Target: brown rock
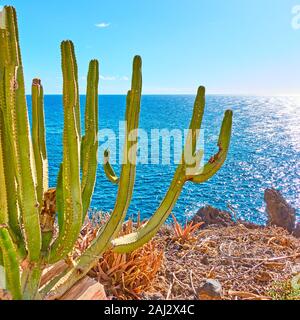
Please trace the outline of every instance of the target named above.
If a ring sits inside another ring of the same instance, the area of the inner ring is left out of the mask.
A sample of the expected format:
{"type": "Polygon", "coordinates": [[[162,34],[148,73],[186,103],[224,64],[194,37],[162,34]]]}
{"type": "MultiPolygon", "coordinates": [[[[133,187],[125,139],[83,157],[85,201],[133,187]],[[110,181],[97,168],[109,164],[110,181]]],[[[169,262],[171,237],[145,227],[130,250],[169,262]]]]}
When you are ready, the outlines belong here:
{"type": "Polygon", "coordinates": [[[5,290],[1,289],[0,290],[0,300],[12,300],[12,298],[9,292],[5,290]]]}
{"type": "Polygon", "coordinates": [[[221,300],[222,294],[222,287],[219,281],[212,279],[207,279],[203,285],[199,288],[197,293],[200,300],[221,300]]]}
{"type": "Polygon", "coordinates": [[[141,299],[144,300],[164,300],[164,296],[159,292],[154,292],[152,293],[148,292],[146,293],[142,293],[141,295],[141,299]]]}
{"type": "Polygon", "coordinates": [[[266,208],[268,216],[268,225],[273,225],[287,229],[290,233],[294,231],[296,218],[296,213],[295,209],[291,207],[283,197],[280,192],[274,189],[266,189],[264,197],[266,204],[266,208]]]}
{"type": "Polygon", "coordinates": [[[86,276],[78,282],[67,292],[59,299],[61,300],[108,300],[103,285],[91,278],[86,276]]]}
{"type": "Polygon", "coordinates": [[[225,226],[229,226],[234,224],[234,222],[229,212],[220,210],[210,206],[205,206],[198,211],[192,220],[196,223],[203,222],[206,224],[203,226],[214,225],[225,226]]]}

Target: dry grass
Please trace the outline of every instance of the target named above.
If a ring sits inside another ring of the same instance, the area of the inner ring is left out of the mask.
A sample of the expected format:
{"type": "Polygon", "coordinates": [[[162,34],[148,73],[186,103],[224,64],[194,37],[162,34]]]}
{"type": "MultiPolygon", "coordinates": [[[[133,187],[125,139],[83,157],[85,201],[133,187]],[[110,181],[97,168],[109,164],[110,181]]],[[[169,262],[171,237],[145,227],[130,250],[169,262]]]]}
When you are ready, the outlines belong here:
{"type": "MultiPolygon", "coordinates": [[[[123,254],[115,253],[111,250],[106,251],[103,256],[99,259],[97,266],[90,271],[89,275],[97,280],[104,285],[108,296],[122,300],[133,299],[140,299],[143,293],[151,290],[153,282],[162,265],[164,253],[158,244],[158,240],[152,240],[141,248],[129,254],[123,254]]],[[[94,221],[87,221],[81,233],[79,241],[77,243],[74,257],[78,256],[83,251],[84,251],[95,237],[101,225],[97,221],[101,221],[105,222],[106,219],[97,219],[94,221]]],[[[120,236],[133,232],[136,227],[140,227],[140,218],[135,225],[131,219],[124,224],[120,236]]]]}
{"type": "Polygon", "coordinates": [[[103,257],[99,261],[98,265],[92,270],[92,274],[99,282],[103,284],[108,294],[118,299],[124,300],[131,299],[140,299],[143,293],[151,290],[154,279],[161,266],[163,255],[162,251],[158,250],[156,241],[152,241],[140,249],[139,249],[131,254],[118,254],[111,251],[106,252],[103,257]]]}
{"type": "Polygon", "coordinates": [[[300,264],[300,240],[295,238],[282,229],[274,227],[262,228],[248,228],[242,224],[230,227],[210,227],[206,229],[197,231],[195,243],[182,245],[172,241],[175,232],[169,227],[166,233],[164,230],[158,238],[166,244],[165,251],[165,262],[164,267],[158,276],[154,285],[155,290],[159,291],[164,298],[173,299],[196,299],[198,289],[206,278],[219,280],[223,287],[223,299],[227,300],[250,299],[272,299],[271,290],[274,290],[274,283],[287,281],[292,278],[300,264]]]}
{"type": "MultiPolygon", "coordinates": [[[[223,290],[222,300],[300,300],[300,288],[293,288],[290,281],[296,274],[300,274],[300,239],[296,239],[283,229],[275,227],[258,227],[240,224],[234,226],[224,227],[210,226],[205,229],[199,229],[200,225],[187,224],[182,228],[175,219],[174,227],[164,226],[154,240],[131,254],[118,254],[108,250],[99,261],[97,265],[89,274],[104,285],[107,293],[111,298],[124,299],[180,299],[189,300],[198,299],[198,290],[206,279],[216,279],[221,283],[223,290]]],[[[87,248],[107,218],[107,215],[99,214],[93,216],[93,220],[87,221],[82,231],[73,254],[74,258],[87,248]]],[[[137,225],[130,220],[124,224],[121,236],[131,232],[141,224],[139,219],[137,225]]],[[[0,291],[0,300],[10,297],[6,294],[1,297],[0,291]]]]}

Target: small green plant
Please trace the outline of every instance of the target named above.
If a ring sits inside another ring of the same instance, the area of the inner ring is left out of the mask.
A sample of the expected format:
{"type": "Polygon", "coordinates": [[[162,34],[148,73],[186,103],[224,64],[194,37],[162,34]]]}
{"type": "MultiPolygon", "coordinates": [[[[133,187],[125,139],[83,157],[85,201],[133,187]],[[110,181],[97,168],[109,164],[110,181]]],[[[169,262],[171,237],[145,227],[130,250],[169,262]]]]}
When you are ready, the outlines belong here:
{"type": "Polygon", "coordinates": [[[268,296],[269,296],[274,300],[300,300],[300,275],[296,276],[291,280],[282,281],[274,282],[271,289],[268,292],[268,296]]]}
{"type": "Polygon", "coordinates": [[[196,152],[196,144],[203,116],[205,103],[205,89],[200,86],[196,99],[189,133],[182,157],[182,162],[177,169],[169,189],[159,208],[148,222],[135,231],[116,239],[122,227],[132,196],[135,181],[137,150],[137,138],[129,137],[129,133],[138,130],[142,85],[142,62],[139,56],[134,57],[131,90],[127,93],[126,108],[126,118],[127,124],[121,173],[118,179],[109,163],[109,152],[105,153],[105,173],[112,182],[118,184],[118,192],[114,208],[109,218],[90,245],[70,264],[69,268],[40,288],[41,275],[44,268],[68,257],[71,253],[77,240],[89,207],[96,179],[98,140],[98,95],[99,67],[97,59],[90,62],[87,83],[85,118],[85,135],[81,137],[78,79],[78,73],[74,47],[72,41],[63,41],[61,45],[63,84],[64,129],[63,134],[63,157],[55,189],[48,189],[48,169],[43,106],[43,88],[39,79],[34,79],[32,86],[32,132],[29,125],[22,64],[18,33],[16,13],[13,7],[5,6],[0,15],[0,203],[0,265],[5,266],[7,286],[14,299],[29,299],[58,298],[82,278],[96,265],[103,253],[110,249],[120,253],[132,252],[145,244],[154,236],[171,212],[186,181],[201,183],[211,178],[221,167],[226,159],[230,142],[232,122],[232,111],[226,111],[218,141],[219,151],[201,170],[193,172],[187,169],[196,165],[185,162],[184,153],[191,153],[198,161],[202,156],[202,152],[196,152]],[[54,220],[57,215],[59,228],[58,234],[54,237],[54,220]]]}

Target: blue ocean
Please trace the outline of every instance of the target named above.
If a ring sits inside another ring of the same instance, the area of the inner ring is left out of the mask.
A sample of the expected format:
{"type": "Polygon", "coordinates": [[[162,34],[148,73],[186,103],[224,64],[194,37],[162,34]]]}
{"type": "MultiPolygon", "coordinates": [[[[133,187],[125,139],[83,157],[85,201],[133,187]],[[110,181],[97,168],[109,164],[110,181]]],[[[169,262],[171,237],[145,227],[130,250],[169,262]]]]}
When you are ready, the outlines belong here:
{"type": "MultiPolygon", "coordinates": [[[[300,220],[300,97],[264,97],[208,95],[203,124],[206,161],[217,151],[217,142],[224,111],[229,108],[234,111],[232,141],[227,161],[220,171],[209,181],[200,185],[188,183],[174,209],[174,214],[183,223],[203,206],[208,205],[227,210],[230,205],[238,218],[261,224],[265,223],[266,219],[264,199],[264,189],[271,187],[280,190],[289,203],[294,206],[300,220]]],[[[186,95],[144,95],[142,101],[140,127],[148,132],[152,129],[186,129],[189,125],[195,96],[186,95]]],[[[135,217],[139,211],[144,219],[150,217],[159,205],[165,194],[173,177],[176,166],[171,160],[171,165],[138,165],[133,198],[128,215],[135,217]]],[[[50,186],[55,186],[59,167],[62,157],[63,112],[62,97],[58,95],[46,95],[45,100],[45,114],[50,186]]],[[[118,133],[120,121],[124,120],[126,97],[121,95],[105,95],[99,97],[99,128],[109,128],[118,133]]],[[[117,190],[105,177],[101,164],[99,164],[96,185],[91,206],[92,210],[108,212],[113,209],[117,190]]],[[[82,122],[84,113],[85,96],[81,96],[82,122]]],[[[116,164],[115,171],[119,173],[120,166],[116,164]]],[[[28,102],[30,110],[30,96],[28,102]]]]}

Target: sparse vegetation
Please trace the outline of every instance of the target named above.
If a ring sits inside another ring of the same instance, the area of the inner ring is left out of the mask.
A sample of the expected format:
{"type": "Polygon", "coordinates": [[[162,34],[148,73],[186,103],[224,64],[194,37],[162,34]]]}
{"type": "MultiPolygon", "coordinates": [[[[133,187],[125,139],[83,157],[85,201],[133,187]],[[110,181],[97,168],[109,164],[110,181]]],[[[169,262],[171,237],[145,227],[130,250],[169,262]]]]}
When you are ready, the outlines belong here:
{"type": "Polygon", "coordinates": [[[268,295],[274,300],[300,300],[300,289],[295,288],[292,286],[292,282],[290,278],[289,280],[283,281],[278,281],[273,284],[268,292],[268,295]]]}
{"type": "MultiPolygon", "coordinates": [[[[98,280],[105,288],[108,296],[123,300],[130,299],[141,299],[142,295],[151,289],[156,276],[162,265],[164,255],[164,251],[161,247],[158,239],[153,239],[142,247],[131,253],[116,253],[110,249],[105,252],[93,269],[89,272],[89,276],[98,280]]],[[[74,257],[78,256],[94,239],[99,229],[108,216],[99,218],[99,214],[95,214],[92,222],[88,220],[81,232],[80,239],[76,242],[74,257]]],[[[140,217],[138,214],[138,222],[134,224],[131,218],[124,224],[119,236],[123,236],[132,232],[141,226],[140,217]]]]}
{"type": "Polygon", "coordinates": [[[189,243],[194,242],[197,240],[194,236],[195,232],[204,224],[204,222],[198,223],[190,222],[186,222],[186,224],[182,227],[180,223],[179,223],[174,215],[172,215],[174,223],[174,232],[175,234],[173,238],[173,241],[178,242],[181,244],[189,243]]]}

